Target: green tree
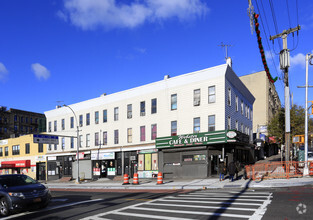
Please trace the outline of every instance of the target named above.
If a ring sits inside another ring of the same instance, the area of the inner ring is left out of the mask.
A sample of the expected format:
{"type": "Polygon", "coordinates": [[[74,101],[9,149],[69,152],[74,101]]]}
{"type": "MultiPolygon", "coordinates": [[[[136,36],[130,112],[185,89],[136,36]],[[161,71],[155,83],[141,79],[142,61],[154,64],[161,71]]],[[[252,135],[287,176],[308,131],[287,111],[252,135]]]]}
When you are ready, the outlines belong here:
{"type": "MultiPolygon", "coordinates": [[[[301,106],[295,105],[291,108],[290,113],[290,126],[291,138],[295,135],[300,135],[305,133],[305,128],[304,130],[305,122],[305,109],[301,106]]],[[[272,119],[269,123],[268,126],[268,130],[269,136],[274,136],[278,138],[281,142],[285,143],[285,109],[281,108],[278,112],[272,119]]]]}

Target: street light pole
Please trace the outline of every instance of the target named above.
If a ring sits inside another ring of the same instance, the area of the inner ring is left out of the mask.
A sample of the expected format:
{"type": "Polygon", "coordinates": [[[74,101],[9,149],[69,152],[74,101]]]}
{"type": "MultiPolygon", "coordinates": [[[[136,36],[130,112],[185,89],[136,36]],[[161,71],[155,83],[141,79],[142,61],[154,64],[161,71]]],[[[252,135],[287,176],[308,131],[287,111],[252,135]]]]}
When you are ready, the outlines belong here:
{"type": "Polygon", "coordinates": [[[77,118],[75,113],[71,107],[67,105],[63,104],[65,105],[62,106],[67,107],[71,110],[74,115],[77,127],[77,157],[76,155],[77,159],[77,178],[75,183],[78,184],[80,184],[79,169],[79,149],[80,145],[79,130],[79,126],[77,118]]]}

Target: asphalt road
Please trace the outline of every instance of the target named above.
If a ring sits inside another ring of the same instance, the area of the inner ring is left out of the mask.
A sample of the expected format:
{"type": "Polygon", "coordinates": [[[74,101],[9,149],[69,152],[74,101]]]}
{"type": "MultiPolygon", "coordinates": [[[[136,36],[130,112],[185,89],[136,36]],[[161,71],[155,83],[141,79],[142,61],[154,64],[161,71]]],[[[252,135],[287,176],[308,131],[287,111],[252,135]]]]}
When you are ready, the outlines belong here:
{"type": "Polygon", "coordinates": [[[277,188],[275,189],[269,188],[256,190],[248,189],[229,189],[209,190],[187,191],[155,191],[151,192],[142,190],[115,191],[109,190],[69,191],[53,191],[53,199],[51,203],[45,210],[41,210],[34,212],[25,212],[13,215],[4,219],[39,219],[37,220],[80,219],[88,220],[103,219],[210,219],[312,219],[313,213],[313,202],[312,198],[313,194],[313,186],[307,186],[305,187],[277,188]]]}

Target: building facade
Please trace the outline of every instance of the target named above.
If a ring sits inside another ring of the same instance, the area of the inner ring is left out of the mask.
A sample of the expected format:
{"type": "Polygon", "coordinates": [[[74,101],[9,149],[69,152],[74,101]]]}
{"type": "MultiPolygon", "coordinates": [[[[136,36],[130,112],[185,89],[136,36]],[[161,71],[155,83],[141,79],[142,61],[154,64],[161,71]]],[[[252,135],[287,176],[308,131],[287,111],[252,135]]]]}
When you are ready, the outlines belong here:
{"type": "Polygon", "coordinates": [[[15,109],[10,108],[12,109],[7,110],[7,108],[5,107],[0,106],[0,140],[3,139],[18,137],[21,135],[29,134],[33,134],[43,132],[45,132],[46,123],[45,116],[44,114],[37,113],[26,111],[15,109]]]}
{"type": "MultiPolygon", "coordinates": [[[[55,179],[60,177],[51,175],[58,167],[62,166],[64,176],[71,176],[77,179],[77,146],[79,150],[79,174],[81,178],[92,179],[90,178],[112,177],[126,173],[132,176],[136,171],[140,178],[156,177],[159,170],[163,170],[164,163],[164,148],[156,148],[156,138],[171,137],[188,134],[196,134],[206,132],[233,130],[246,136],[245,142],[241,142],[240,146],[248,152],[248,145],[252,140],[252,117],[254,97],[239,79],[228,64],[226,64],[170,78],[166,76],[160,81],[109,95],[104,94],[97,98],[66,106],[45,112],[47,120],[47,134],[58,135],[60,140],[58,145],[49,145],[47,151],[48,171],[48,178],[55,179]]],[[[208,164],[211,157],[207,155],[204,162],[208,164]]],[[[237,149],[232,148],[232,154],[237,149]]],[[[222,151],[222,147],[218,150],[222,151]]]]}
{"type": "Polygon", "coordinates": [[[15,138],[12,138],[0,140],[0,174],[25,174],[35,179],[40,180],[46,180],[46,145],[42,144],[34,143],[34,139],[32,134],[26,135],[15,138]]]}
{"type": "Polygon", "coordinates": [[[253,123],[253,132],[257,138],[268,135],[267,126],[270,121],[278,111],[281,107],[281,102],[277,92],[274,84],[269,81],[265,71],[260,71],[262,72],[258,72],[240,77],[240,79],[254,96],[256,100],[253,105],[254,112],[253,123]]]}

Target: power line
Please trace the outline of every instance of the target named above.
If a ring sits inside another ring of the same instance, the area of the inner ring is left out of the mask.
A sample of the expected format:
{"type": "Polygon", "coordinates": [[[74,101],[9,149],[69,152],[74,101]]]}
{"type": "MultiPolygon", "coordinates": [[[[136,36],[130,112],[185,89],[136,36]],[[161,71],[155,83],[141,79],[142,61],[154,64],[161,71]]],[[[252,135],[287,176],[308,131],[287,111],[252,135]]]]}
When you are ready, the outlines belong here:
{"type": "Polygon", "coordinates": [[[288,0],[286,0],[286,3],[288,15],[289,24],[289,28],[291,28],[291,23],[289,9],[288,0]]]}
{"type": "MultiPolygon", "coordinates": [[[[273,21],[276,33],[276,35],[279,33],[278,28],[277,21],[275,13],[274,6],[272,0],[269,0],[269,2],[271,10],[273,21]]],[[[278,40],[280,51],[282,50],[281,42],[279,41],[278,40]]]]}

